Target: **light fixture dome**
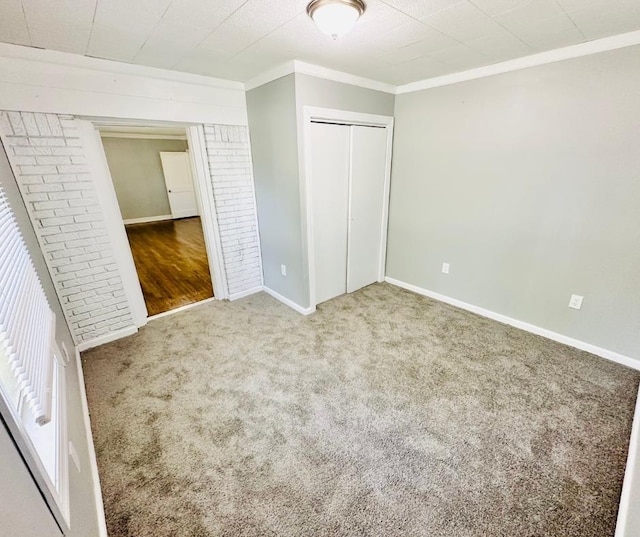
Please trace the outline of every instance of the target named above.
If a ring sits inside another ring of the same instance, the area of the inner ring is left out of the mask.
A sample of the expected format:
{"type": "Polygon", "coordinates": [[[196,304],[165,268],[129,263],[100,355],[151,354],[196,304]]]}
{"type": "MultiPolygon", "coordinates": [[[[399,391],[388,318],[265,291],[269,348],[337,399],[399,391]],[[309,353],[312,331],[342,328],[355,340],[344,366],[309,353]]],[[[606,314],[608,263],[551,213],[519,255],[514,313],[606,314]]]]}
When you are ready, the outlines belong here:
{"type": "Polygon", "coordinates": [[[334,39],[345,34],[352,29],[360,16],[364,13],[366,6],[362,0],[312,0],[307,7],[307,12],[318,28],[324,33],[330,36],[334,39]]]}

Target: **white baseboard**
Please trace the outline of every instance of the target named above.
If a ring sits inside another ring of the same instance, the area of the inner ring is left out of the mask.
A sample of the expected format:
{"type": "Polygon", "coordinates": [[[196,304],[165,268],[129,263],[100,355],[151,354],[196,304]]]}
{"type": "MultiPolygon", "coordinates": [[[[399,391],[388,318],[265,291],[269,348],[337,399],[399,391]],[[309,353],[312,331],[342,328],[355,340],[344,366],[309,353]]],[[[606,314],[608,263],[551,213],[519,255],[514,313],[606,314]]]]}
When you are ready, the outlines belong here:
{"type": "Polygon", "coordinates": [[[104,335],[87,341],[82,342],[77,345],[77,351],[82,352],[91,348],[99,346],[134,334],[138,332],[138,327],[134,326],[132,326],[113,332],[104,335]]]}
{"type": "Polygon", "coordinates": [[[171,315],[177,313],[192,309],[197,307],[214,301],[219,299],[211,297],[206,299],[196,302],[189,304],[148,317],[146,321],[151,321],[171,315]]]}
{"type": "Polygon", "coordinates": [[[129,219],[124,219],[123,222],[125,225],[143,223],[148,223],[152,222],[168,220],[172,220],[173,216],[171,214],[167,215],[162,215],[158,216],[144,217],[129,219]]]}
{"type": "Polygon", "coordinates": [[[633,510],[637,509],[640,504],[640,408],[640,393],[636,401],[635,413],[632,428],[627,461],[620,501],[616,528],[615,537],[632,537],[637,536],[638,527],[634,528],[628,525],[629,513],[633,510]]]}
{"type": "Polygon", "coordinates": [[[76,359],[76,364],[80,394],[83,418],[87,444],[91,479],[92,478],[99,537],[108,537],[107,530],[103,499],[102,495],[96,455],[91,426],[83,370],[81,360],[80,351],[77,347],[75,351],[76,359]]]}
{"type": "Polygon", "coordinates": [[[640,360],[629,357],[610,350],[599,347],[531,324],[526,322],[511,318],[506,316],[438,293],[389,277],[385,277],[385,281],[391,284],[457,307],[523,330],[538,335],[596,355],[640,371],[640,360]]]}
{"type": "Polygon", "coordinates": [[[308,315],[316,311],[316,307],[311,307],[305,308],[276,292],[269,288],[264,285],[263,289],[266,293],[298,312],[304,315],[308,315]]]}
{"type": "Polygon", "coordinates": [[[260,285],[240,292],[231,294],[228,297],[230,301],[234,301],[245,297],[262,291],[263,287],[260,285]]]}

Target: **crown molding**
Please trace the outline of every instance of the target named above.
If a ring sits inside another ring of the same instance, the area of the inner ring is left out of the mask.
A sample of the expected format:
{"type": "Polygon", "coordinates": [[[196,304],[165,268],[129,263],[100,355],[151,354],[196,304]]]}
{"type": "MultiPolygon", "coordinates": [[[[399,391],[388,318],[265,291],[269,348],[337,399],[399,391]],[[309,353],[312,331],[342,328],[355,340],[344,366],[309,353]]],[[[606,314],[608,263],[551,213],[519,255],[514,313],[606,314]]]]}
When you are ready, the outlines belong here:
{"type": "Polygon", "coordinates": [[[398,86],[396,90],[396,94],[404,94],[444,86],[519,70],[599,53],[640,44],[640,31],[636,31],[574,45],[485,66],[465,71],[418,81],[398,86]]]}
{"type": "Polygon", "coordinates": [[[294,63],[296,73],[303,74],[334,81],[357,86],[372,90],[395,94],[397,89],[395,85],[390,84],[340,71],[325,68],[317,65],[295,60],[294,63]]]}
{"type": "Polygon", "coordinates": [[[288,61],[264,72],[244,82],[245,91],[249,91],[295,72],[295,61],[288,61]]]}
{"type": "Polygon", "coordinates": [[[186,135],[163,134],[143,133],[114,132],[102,131],[100,134],[101,138],[131,139],[142,139],[165,140],[179,140],[186,141],[187,139],[186,135]]]}
{"type": "Polygon", "coordinates": [[[396,94],[396,88],[394,85],[336,70],[331,69],[297,60],[293,60],[282,64],[259,75],[245,82],[245,90],[249,91],[263,85],[290,74],[304,74],[315,77],[347,84],[392,94],[396,94]]]}
{"type": "Polygon", "coordinates": [[[392,94],[404,94],[464,82],[528,68],[623,48],[640,44],[640,30],[638,30],[510,60],[469,70],[412,82],[399,86],[296,60],[285,62],[250,79],[244,83],[206,76],[113,61],[44,49],[4,43],[0,43],[0,57],[61,65],[107,72],[224,89],[249,91],[277,79],[293,73],[304,74],[320,78],[392,94]]]}
{"type": "Polygon", "coordinates": [[[91,57],[82,55],[7,43],[0,43],[0,58],[16,59],[86,69],[123,75],[136,76],[180,83],[235,90],[244,90],[244,84],[240,82],[176,71],[91,57]]]}

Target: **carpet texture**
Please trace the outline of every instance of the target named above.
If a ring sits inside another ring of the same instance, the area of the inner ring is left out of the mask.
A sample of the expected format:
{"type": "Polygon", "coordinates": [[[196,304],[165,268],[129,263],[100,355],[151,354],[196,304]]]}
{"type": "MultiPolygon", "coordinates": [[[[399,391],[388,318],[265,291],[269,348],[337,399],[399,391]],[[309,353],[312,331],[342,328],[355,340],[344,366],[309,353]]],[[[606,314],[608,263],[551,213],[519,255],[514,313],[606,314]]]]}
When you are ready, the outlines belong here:
{"type": "Polygon", "coordinates": [[[321,305],[316,314],[305,318],[263,293],[231,303],[216,302],[151,322],[136,335],[83,353],[82,357],[110,537],[301,536],[422,536],[437,537],[516,536],[613,537],[639,375],[623,366],[385,284],[377,284],[321,305]]]}

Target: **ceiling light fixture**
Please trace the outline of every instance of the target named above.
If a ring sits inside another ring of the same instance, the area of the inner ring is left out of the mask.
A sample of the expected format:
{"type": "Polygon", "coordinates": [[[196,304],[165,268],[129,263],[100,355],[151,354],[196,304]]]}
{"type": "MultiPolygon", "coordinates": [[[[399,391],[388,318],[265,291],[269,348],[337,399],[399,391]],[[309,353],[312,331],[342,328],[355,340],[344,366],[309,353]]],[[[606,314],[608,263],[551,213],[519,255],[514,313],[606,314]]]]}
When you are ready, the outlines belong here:
{"type": "Polygon", "coordinates": [[[307,7],[307,13],[321,31],[334,39],[345,34],[352,29],[359,18],[364,12],[366,7],[362,0],[312,0],[307,7]]]}

